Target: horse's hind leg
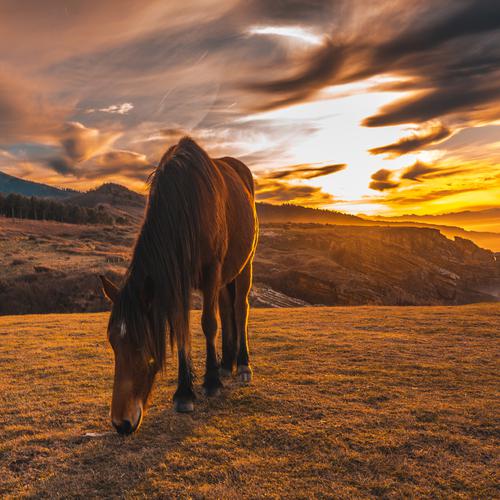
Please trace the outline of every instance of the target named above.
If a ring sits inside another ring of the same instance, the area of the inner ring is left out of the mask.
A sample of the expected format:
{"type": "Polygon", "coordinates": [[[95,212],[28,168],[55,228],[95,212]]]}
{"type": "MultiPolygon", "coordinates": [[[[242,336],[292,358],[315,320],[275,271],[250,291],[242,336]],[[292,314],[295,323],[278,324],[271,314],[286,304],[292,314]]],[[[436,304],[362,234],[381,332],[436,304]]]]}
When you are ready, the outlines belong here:
{"type": "Polygon", "coordinates": [[[227,377],[231,376],[236,364],[236,354],[237,345],[236,328],[234,312],[235,290],[235,283],[234,281],[221,288],[219,296],[219,306],[222,329],[222,358],[220,372],[222,377],[227,377]]]}
{"type": "Polygon", "coordinates": [[[219,289],[218,270],[213,269],[207,272],[207,276],[204,284],[202,288],[203,296],[202,327],[206,340],[206,369],[203,386],[208,396],[218,395],[222,386],[219,376],[219,365],[216,348],[217,324],[217,312],[219,289]]]}
{"type": "Polygon", "coordinates": [[[252,371],[249,360],[248,335],[248,321],[249,307],[248,298],[252,282],[252,260],[250,260],[235,281],[236,286],[235,293],[234,309],[237,332],[239,343],[237,358],[237,371],[240,381],[247,384],[251,382],[252,375],[252,371]]]}

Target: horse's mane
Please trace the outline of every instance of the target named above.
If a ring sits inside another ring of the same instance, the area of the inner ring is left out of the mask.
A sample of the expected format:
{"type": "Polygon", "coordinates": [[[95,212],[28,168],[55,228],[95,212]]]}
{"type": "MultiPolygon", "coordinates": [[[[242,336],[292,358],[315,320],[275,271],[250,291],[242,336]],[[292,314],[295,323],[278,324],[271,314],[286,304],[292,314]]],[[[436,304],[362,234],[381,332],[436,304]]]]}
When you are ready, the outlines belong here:
{"type": "Polygon", "coordinates": [[[197,286],[201,273],[200,235],[209,211],[218,210],[218,204],[213,201],[223,187],[222,176],[206,152],[191,139],[184,136],[177,145],[169,148],[149,178],[150,189],[144,221],[135,245],[130,265],[126,274],[123,287],[115,304],[112,321],[118,321],[126,324],[126,332],[135,348],[139,348],[149,361],[152,357],[158,366],[163,368],[165,356],[165,331],[169,330],[171,347],[176,343],[182,348],[186,346],[189,317],[191,289],[197,286]],[[177,322],[183,322],[184,327],[179,328],[177,322]]]}

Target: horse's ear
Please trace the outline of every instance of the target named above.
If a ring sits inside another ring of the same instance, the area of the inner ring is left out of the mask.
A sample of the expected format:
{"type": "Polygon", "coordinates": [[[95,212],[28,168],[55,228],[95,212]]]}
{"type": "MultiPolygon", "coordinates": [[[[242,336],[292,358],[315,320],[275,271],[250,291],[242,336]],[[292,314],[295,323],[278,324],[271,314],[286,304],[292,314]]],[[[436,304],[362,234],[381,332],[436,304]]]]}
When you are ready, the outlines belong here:
{"type": "Polygon", "coordinates": [[[119,292],[118,287],[114,284],[107,278],[103,275],[98,276],[100,277],[102,283],[103,291],[106,296],[110,301],[114,303],[115,302],[119,292]]]}
{"type": "Polygon", "coordinates": [[[153,279],[149,276],[147,276],[144,283],[143,294],[142,298],[144,303],[148,309],[150,308],[155,294],[155,284],[153,279]]]}

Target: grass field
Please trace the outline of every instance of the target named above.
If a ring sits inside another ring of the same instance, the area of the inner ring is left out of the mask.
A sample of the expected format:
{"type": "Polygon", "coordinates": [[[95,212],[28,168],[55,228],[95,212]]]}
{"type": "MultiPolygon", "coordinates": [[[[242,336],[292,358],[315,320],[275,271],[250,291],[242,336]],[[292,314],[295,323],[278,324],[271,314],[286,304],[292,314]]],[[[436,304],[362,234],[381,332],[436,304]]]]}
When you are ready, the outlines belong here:
{"type": "Polygon", "coordinates": [[[377,497],[498,498],[499,384],[498,376],[500,308],[499,304],[456,307],[403,307],[311,308],[252,311],[250,329],[254,371],[254,385],[241,388],[235,379],[226,384],[222,397],[208,401],[200,391],[203,356],[198,312],[193,313],[198,400],[194,415],[174,415],[171,404],[175,371],[172,361],[158,383],[148,412],[139,433],[125,439],[112,432],[108,415],[113,372],[112,352],[105,339],[106,314],[0,317],[0,497],[26,497],[237,498],[372,498],[377,497]]]}

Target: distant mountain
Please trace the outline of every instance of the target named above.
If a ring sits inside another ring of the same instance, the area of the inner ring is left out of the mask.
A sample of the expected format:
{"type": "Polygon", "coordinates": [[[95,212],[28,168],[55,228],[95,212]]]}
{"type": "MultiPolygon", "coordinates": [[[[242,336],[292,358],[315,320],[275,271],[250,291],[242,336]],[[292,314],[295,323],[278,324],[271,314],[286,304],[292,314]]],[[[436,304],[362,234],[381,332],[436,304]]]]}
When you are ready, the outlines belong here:
{"type": "Polygon", "coordinates": [[[500,206],[488,209],[475,211],[464,211],[447,213],[436,215],[421,215],[407,214],[400,216],[391,217],[377,216],[367,216],[361,215],[362,219],[375,220],[387,222],[423,222],[431,224],[440,224],[458,226],[468,230],[492,232],[500,232],[500,206]]]}
{"type": "Polygon", "coordinates": [[[55,198],[62,199],[70,197],[78,193],[77,191],[57,188],[44,184],[22,179],[0,172],[0,193],[7,194],[13,193],[28,196],[33,196],[47,198],[55,198]]]}
{"type": "Polygon", "coordinates": [[[289,222],[302,223],[340,224],[345,225],[363,223],[364,221],[360,217],[331,210],[310,208],[298,205],[290,204],[275,205],[261,202],[256,204],[259,220],[263,223],[272,223],[276,222],[285,223],[289,222]]]}

